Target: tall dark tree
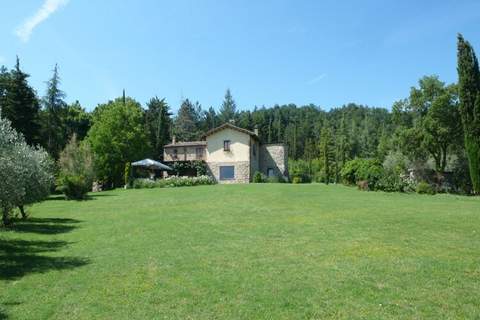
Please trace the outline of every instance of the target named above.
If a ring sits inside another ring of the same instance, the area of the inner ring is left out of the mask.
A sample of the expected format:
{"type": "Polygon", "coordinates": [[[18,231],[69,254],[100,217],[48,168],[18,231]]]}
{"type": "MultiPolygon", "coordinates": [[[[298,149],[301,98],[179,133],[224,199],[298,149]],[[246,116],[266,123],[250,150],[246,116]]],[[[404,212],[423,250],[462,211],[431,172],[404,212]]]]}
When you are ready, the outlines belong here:
{"type": "Polygon", "coordinates": [[[146,118],[146,124],[150,142],[152,148],[154,159],[163,159],[163,146],[167,144],[171,139],[170,135],[171,131],[171,115],[168,104],[166,103],[165,99],[160,99],[157,97],[153,97],[147,104],[147,109],[145,114],[146,118]]]}
{"type": "Polygon", "coordinates": [[[320,158],[322,163],[323,171],[323,178],[325,183],[327,184],[331,182],[334,171],[334,164],[335,160],[334,153],[335,147],[333,139],[332,130],[327,123],[322,129],[320,137],[320,158]]]}
{"type": "Polygon", "coordinates": [[[186,98],[182,103],[178,112],[176,118],[175,116],[173,133],[178,141],[187,141],[196,140],[200,134],[199,129],[199,116],[197,112],[197,107],[186,98]]]}
{"type": "Polygon", "coordinates": [[[236,119],[237,113],[236,108],[236,104],[232,96],[230,89],[227,89],[222,105],[219,112],[219,119],[221,123],[225,123],[236,119]]]}
{"type": "Polygon", "coordinates": [[[31,145],[36,144],[40,141],[39,113],[40,107],[35,91],[29,85],[27,80],[29,76],[20,69],[20,64],[18,56],[15,67],[9,74],[3,67],[0,77],[0,107],[2,116],[10,120],[13,128],[18,132],[23,134],[27,143],[31,145]]]}
{"type": "Polygon", "coordinates": [[[56,159],[58,159],[59,153],[65,146],[68,141],[68,138],[66,134],[66,129],[64,121],[66,108],[67,104],[64,100],[66,95],[60,88],[61,79],[59,78],[58,65],[54,66],[52,78],[47,83],[47,89],[46,94],[43,99],[44,114],[43,115],[43,133],[45,141],[45,149],[56,159]]]}
{"type": "Polygon", "coordinates": [[[349,158],[349,139],[346,125],[345,114],[342,114],[341,123],[340,121],[340,126],[335,136],[335,160],[336,164],[335,177],[335,181],[338,182],[339,180],[339,173],[341,169],[349,158]]]}
{"type": "Polygon", "coordinates": [[[211,107],[205,112],[204,117],[205,127],[206,131],[207,131],[216,127],[217,126],[218,118],[215,111],[213,107],[211,107]]]}
{"type": "Polygon", "coordinates": [[[463,127],[465,147],[468,158],[470,174],[474,191],[476,194],[480,194],[480,74],[478,62],[473,48],[468,41],[464,40],[463,35],[458,35],[458,63],[459,87],[460,111],[463,127]]]}

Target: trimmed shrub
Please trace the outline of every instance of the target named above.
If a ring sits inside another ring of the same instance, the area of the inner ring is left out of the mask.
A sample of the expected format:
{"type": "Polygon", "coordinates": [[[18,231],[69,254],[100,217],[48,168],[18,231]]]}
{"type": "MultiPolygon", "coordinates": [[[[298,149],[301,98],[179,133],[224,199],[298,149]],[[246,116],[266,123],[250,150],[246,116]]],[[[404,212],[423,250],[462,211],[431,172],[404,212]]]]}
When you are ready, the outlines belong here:
{"type": "Polygon", "coordinates": [[[434,188],[429,184],[425,182],[421,182],[417,185],[416,192],[419,194],[426,194],[433,195],[436,193],[434,188]]]}
{"type": "Polygon", "coordinates": [[[253,180],[254,183],[264,183],[265,181],[265,179],[261,172],[256,171],[254,175],[253,180]]]}
{"type": "Polygon", "coordinates": [[[66,175],[62,177],[62,183],[61,190],[65,195],[66,199],[71,200],[84,200],[87,194],[90,190],[90,186],[87,182],[86,178],[82,176],[70,175],[66,175]]]}

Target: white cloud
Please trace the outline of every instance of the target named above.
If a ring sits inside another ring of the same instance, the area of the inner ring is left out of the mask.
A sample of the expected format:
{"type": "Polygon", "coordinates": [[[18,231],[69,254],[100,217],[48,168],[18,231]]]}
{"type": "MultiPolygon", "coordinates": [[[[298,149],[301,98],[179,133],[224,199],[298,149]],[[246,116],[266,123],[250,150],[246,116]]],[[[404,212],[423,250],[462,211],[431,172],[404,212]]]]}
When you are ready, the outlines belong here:
{"type": "Polygon", "coordinates": [[[308,85],[312,85],[317,83],[325,78],[326,78],[327,74],[325,73],[323,73],[311,79],[307,82],[308,85]]]}
{"type": "Polygon", "coordinates": [[[15,30],[15,34],[24,42],[28,41],[34,29],[41,23],[47,19],[47,18],[61,7],[67,4],[68,0],[45,0],[43,4],[34,15],[24,21],[24,23],[15,30]]]}

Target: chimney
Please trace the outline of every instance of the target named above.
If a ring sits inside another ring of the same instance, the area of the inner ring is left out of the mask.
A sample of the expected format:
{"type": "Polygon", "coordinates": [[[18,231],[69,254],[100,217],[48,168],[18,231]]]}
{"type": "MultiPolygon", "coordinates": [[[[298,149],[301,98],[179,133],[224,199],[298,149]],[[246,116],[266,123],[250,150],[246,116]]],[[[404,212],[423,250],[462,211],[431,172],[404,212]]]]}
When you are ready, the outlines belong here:
{"type": "Polygon", "coordinates": [[[176,142],[176,138],[174,134],[172,137],[172,144],[175,144],[176,142]]]}
{"type": "Polygon", "coordinates": [[[258,127],[255,127],[254,130],[255,135],[259,136],[259,132],[258,127]]]}

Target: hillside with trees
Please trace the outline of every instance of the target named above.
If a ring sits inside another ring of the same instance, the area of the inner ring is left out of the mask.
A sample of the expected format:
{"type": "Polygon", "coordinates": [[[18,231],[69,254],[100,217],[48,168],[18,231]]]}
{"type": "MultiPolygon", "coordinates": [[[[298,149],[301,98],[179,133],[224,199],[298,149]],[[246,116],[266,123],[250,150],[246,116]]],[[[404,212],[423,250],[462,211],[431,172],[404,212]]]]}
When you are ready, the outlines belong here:
{"type": "MultiPolygon", "coordinates": [[[[76,101],[69,105],[61,88],[60,68],[55,65],[44,95],[41,99],[28,82],[29,75],[22,71],[19,58],[11,71],[4,67],[0,68],[0,105],[2,118],[8,119],[13,129],[24,136],[27,145],[43,147],[55,161],[62,157],[61,163],[68,163],[67,156],[74,154],[63,149],[88,144],[89,155],[85,157],[94,162],[95,178],[109,188],[123,186],[125,164],[146,157],[162,161],[164,145],[170,142],[174,135],[178,141],[198,140],[204,132],[226,122],[233,122],[238,126],[251,130],[258,129],[261,141],[265,143],[283,143],[287,145],[292,182],[311,182],[360,184],[367,190],[414,191],[420,182],[426,183],[436,192],[453,192],[469,194],[480,191],[480,74],[474,51],[470,44],[459,35],[458,42],[458,63],[459,83],[446,84],[436,75],[423,76],[410,91],[409,95],[385,109],[351,102],[328,110],[318,105],[300,105],[290,104],[267,106],[244,106],[238,108],[231,89],[227,89],[223,101],[218,106],[205,108],[198,102],[188,99],[182,101],[176,114],[171,113],[172,106],[163,98],[153,97],[144,105],[125,95],[114,100],[99,104],[89,113],[76,101]],[[67,145],[74,138],[74,145],[67,145]]],[[[58,183],[61,169],[57,162],[56,173],[58,183]]]]}

